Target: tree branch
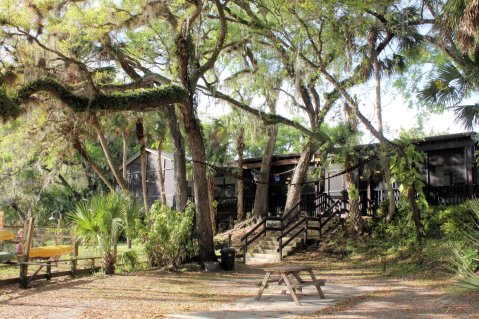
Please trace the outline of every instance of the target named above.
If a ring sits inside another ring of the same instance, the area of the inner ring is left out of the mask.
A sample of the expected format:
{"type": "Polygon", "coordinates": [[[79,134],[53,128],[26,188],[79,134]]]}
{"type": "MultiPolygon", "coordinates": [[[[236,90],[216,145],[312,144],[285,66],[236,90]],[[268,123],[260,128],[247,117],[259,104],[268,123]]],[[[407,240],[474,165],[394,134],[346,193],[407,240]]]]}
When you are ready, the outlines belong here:
{"type": "Polygon", "coordinates": [[[100,94],[91,98],[76,95],[70,87],[64,85],[52,78],[42,78],[22,86],[13,97],[11,97],[0,91],[0,116],[5,120],[17,117],[21,112],[20,105],[28,101],[32,95],[41,92],[45,92],[59,99],[75,112],[81,112],[102,110],[119,111],[125,111],[129,110],[144,111],[156,110],[161,107],[167,106],[179,103],[182,104],[187,94],[183,88],[175,85],[170,85],[124,93],[100,94]]]}
{"type": "Polygon", "coordinates": [[[220,19],[220,30],[213,53],[204,65],[200,66],[195,75],[193,75],[194,83],[207,71],[213,67],[223,47],[224,42],[226,37],[227,29],[227,24],[224,12],[223,6],[219,0],[214,0],[215,4],[217,8],[220,19]]]}

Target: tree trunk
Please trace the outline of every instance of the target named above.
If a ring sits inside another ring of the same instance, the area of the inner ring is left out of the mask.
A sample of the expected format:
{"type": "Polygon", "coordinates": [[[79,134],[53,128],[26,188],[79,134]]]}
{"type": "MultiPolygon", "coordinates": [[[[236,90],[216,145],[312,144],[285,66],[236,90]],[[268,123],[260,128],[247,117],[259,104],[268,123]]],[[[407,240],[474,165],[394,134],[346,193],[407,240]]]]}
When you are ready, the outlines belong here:
{"type": "Polygon", "coordinates": [[[298,162],[293,172],[293,175],[291,181],[291,185],[289,186],[285,208],[285,213],[289,211],[300,201],[301,197],[302,185],[307,175],[311,161],[318,147],[316,143],[310,140],[303,149],[298,162]]]}
{"type": "Polygon", "coordinates": [[[175,209],[179,211],[183,210],[186,206],[187,202],[188,187],[186,175],[186,162],[184,142],[183,136],[182,136],[175,111],[173,108],[166,108],[165,113],[167,117],[170,132],[173,145],[174,169],[175,191],[175,209]]]}
{"type": "MultiPolygon", "coordinates": [[[[359,203],[359,197],[357,191],[356,183],[353,172],[349,172],[345,174],[346,183],[348,190],[349,214],[350,228],[350,232],[356,234],[361,234],[363,230],[363,223],[360,210],[359,203]]],[[[345,164],[345,171],[352,167],[350,163],[352,163],[351,159],[346,159],[345,164]]]]}
{"type": "Polygon", "coordinates": [[[73,143],[73,148],[75,148],[86,163],[97,175],[105,184],[108,188],[110,192],[114,192],[114,188],[108,180],[105,175],[101,170],[96,163],[94,163],[83,146],[79,139],[76,139],[73,143]]]}
{"type": "Polygon", "coordinates": [[[410,186],[407,190],[407,197],[412,213],[412,218],[414,222],[415,225],[416,237],[417,242],[421,242],[424,235],[424,228],[421,222],[421,219],[419,209],[417,205],[416,198],[416,192],[414,187],[410,186]]]}
{"type": "Polygon", "coordinates": [[[212,231],[213,235],[217,234],[216,233],[216,210],[214,200],[214,177],[209,174],[207,175],[208,189],[208,195],[210,211],[210,215],[212,231]]]}
{"type": "Polygon", "coordinates": [[[194,188],[196,220],[196,234],[197,232],[201,262],[210,261],[216,261],[216,257],[214,249],[209,205],[207,185],[207,173],[205,147],[200,126],[195,114],[193,98],[194,93],[190,93],[188,102],[181,106],[181,110],[183,118],[183,122],[188,139],[193,162],[193,172],[194,188]]]}
{"type": "MultiPolygon", "coordinates": [[[[125,181],[127,181],[127,164],[126,166],[128,156],[127,133],[125,130],[121,130],[122,144],[122,176],[125,181]]],[[[127,248],[130,249],[132,248],[132,242],[131,238],[127,237],[127,248]]]]}
{"type": "Polygon", "coordinates": [[[142,190],[142,194],[144,206],[145,214],[148,219],[148,225],[152,224],[151,223],[149,212],[148,198],[147,179],[147,175],[146,171],[147,161],[146,145],[144,135],[143,118],[138,118],[136,125],[136,134],[140,148],[140,170],[142,190]]]}
{"type": "Polygon", "coordinates": [[[237,191],[237,222],[243,221],[245,217],[244,206],[244,180],[243,182],[244,174],[243,164],[244,154],[244,149],[245,145],[244,140],[244,128],[240,128],[240,130],[238,133],[236,141],[236,146],[238,150],[238,168],[237,191]]]}
{"type": "Polygon", "coordinates": [[[277,128],[274,124],[268,127],[268,139],[267,143],[262,159],[260,171],[258,181],[256,184],[255,200],[253,208],[253,215],[256,219],[267,215],[269,208],[269,178],[274,151],[277,135],[277,128]]]}
{"type": "MultiPolygon", "coordinates": [[[[345,175],[346,182],[348,190],[349,214],[349,231],[354,234],[359,234],[363,232],[363,221],[361,216],[360,207],[360,201],[358,189],[356,186],[356,182],[353,170],[352,172],[349,171],[358,161],[350,155],[348,153],[345,157],[345,161],[344,168],[347,172],[345,175]]],[[[348,122],[350,125],[352,130],[356,132],[358,128],[358,120],[355,113],[356,112],[349,112],[349,108],[345,107],[345,112],[348,118],[348,122]]],[[[353,108],[354,111],[357,111],[357,108],[353,108]]]]}
{"type": "Polygon", "coordinates": [[[125,181],[127,181],[127,164],[126,166],[128,155],[127,135],[127,132],[123,130],[121,131],[122,143],[122,176],[125,181]]]}
{"type": "MultiPolygon", "coordinates": [[[[379,155],[380,163],[382,170],[385,188],[386,188],[387,192],[388,207],[387,218],[388,223],[392,218],[396,208],[394,193],[391,181],[391,176],[389,166],[389,161],[386,154],[387,145],[383,142],[379,141],[380,146],[379,155]]],[[[383,135],[382,107],[381,98],[381,83],[380,66],[379,61],[377,55],[374,55],[373,58],[374,70],[376,86],[376,113],[378,125],[378,130],[379,134],[383,135]]]]}
{"type": "Polygon", "coordinates": [[[159,183],[160,197],[160,201],[162,205],[167,205],[166,191],[165,188],[165,176],[162,157],[162,152],[163,140],[159,140],[158,143],[158,169],[159,183]]]}
{"type": "Polygon", "coordinates": [[[126,182],[120,174],[115,163],[114,162],[112,154],[107,142],[100,124],[96,115],[91,113],[90,118],[90,122],[94,128],[99,140],[104,154],[107,160],[110,169],[115,179],[122,190],[126,192],[129,192],[126,182]]]}

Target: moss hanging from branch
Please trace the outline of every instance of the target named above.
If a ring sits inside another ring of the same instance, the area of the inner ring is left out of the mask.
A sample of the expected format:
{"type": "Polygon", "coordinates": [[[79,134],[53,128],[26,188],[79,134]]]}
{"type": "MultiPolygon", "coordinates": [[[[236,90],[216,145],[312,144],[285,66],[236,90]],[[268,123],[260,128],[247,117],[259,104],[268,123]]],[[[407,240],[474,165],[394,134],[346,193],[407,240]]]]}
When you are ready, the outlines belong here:
{"type": "Polygon", "coordinates": [[[127,92],[97,95],[90,98],[85,97],[74,94],[72,88],[65,85],[52,78],[42,78],[29,83],[23,86],[14,94],[8,94],[5,88],[0,88],[0,115],[4,121],[18,117],[21,112],[20,105],[28,100],[33,94],[41,92],[47,92],[60,100],[76,112],[96,111],[100,110],[117,111],[135,110],[138,111],[146,111],[177,103],[182,103],[184,98],[187,94],[183,88],[175,85],[167,85],[156,88],[127,92]]]}

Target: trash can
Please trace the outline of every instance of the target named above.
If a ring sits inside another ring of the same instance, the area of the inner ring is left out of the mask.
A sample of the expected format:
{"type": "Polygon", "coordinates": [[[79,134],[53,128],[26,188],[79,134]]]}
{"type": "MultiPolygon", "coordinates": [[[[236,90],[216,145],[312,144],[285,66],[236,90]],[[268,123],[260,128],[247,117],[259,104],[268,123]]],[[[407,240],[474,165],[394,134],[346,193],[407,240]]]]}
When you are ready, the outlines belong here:
{"type": "Polygon", "coordinates": [[[230,247],[226,247],[226,248],[221,249],[221,268],[224,270],[232,270],[234,269],[235,257],[235,253],[236,253],[235,249],[230,247]]]}

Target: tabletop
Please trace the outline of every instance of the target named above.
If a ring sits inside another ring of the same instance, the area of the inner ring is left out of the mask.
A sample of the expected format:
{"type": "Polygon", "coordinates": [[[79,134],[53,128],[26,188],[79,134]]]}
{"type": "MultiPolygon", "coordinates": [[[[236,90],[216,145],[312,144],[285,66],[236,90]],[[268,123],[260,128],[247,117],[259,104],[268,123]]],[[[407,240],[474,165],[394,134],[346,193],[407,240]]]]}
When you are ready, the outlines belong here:
{"type": "Polygon", "coordinates": [[[301,265],[297,265],[295,266],[280,266],[263,268],[264,271],[267,272],[278,272],[283,273],[294,272],[307,271],[312,270],[312,267],[310,266],[301,265]]]}

